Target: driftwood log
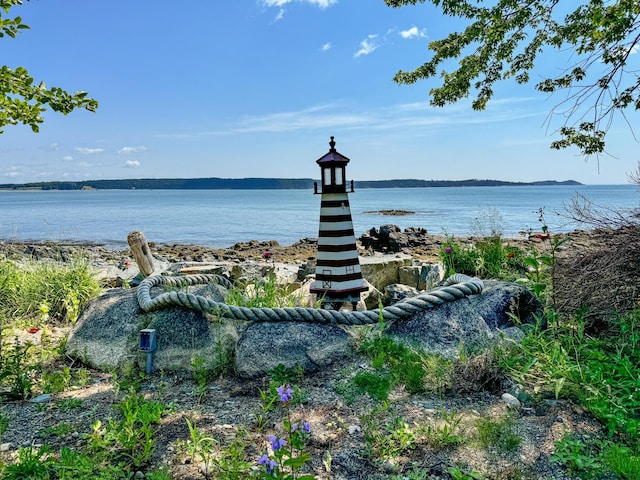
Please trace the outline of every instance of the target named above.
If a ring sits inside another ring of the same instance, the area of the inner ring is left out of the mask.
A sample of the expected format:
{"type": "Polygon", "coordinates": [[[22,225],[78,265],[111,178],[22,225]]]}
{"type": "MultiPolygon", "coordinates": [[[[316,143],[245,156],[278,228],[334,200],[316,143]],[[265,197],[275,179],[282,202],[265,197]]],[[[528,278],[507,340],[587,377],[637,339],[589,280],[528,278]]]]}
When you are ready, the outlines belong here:
{"type": "Polygon", "coordinates": [[[127,238],[130,249],[141,273],[147,276],[151,275],[154,271],[153,258],[146,239],[142,231],[134,231],[129,234],[127,238]]]}

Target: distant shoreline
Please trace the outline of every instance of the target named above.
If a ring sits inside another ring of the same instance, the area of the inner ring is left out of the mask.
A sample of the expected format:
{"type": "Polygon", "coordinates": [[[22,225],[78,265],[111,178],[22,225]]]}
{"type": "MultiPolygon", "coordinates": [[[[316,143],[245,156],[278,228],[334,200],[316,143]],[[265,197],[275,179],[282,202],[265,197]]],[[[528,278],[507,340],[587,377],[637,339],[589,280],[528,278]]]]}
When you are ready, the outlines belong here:
{"type": "MultiPolygon", "coordinates": [[[[121,190],[144,189],[163,190],[167,189],[180,190],[226,190],[303,189],[313,189],[316,181],[312,179],[260,178],[250,178],[232,179],[211,177],[213,178],[157,179],[90,180],[74,182],[66,181],[37,182],[18,184],[0,184],[0,190],[4,191],[27,190],[35,191],[64,190],[121,190]]],[[[520,186],[550,186],[583,185],[575,180],[558,181],[550,180],[531,182],[513,182],[497,180],[482,180],[478,179],[458,180],[438,180],[397,179],[393,180],[354,181],[354,188],[414,188],[437,187],[520,186]]]]}

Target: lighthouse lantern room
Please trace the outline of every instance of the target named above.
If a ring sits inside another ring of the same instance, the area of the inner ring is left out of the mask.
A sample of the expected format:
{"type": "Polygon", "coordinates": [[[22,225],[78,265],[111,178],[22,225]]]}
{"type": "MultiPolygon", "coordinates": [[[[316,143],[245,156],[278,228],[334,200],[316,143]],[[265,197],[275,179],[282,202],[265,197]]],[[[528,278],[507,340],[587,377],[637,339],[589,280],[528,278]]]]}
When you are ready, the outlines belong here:
{"type": "MultiPolygon", "coordinates": [[[[321,300],[324,308],[338,307],[347,302],[355,309],[360,298],[360,293],[367,290],[361,271],[346,186],[346,166],[350,159],[336,151],[334,138],[332,135],[329,152],[315,162],[321,167],[321,192],[318,192],[316,183],[314,193],[321,193],[321,204],[316,271],[316,276],[310,291],[318,296],[321,300]]],[[[353,180],[350,186],[353,193],[353,180]]]]}

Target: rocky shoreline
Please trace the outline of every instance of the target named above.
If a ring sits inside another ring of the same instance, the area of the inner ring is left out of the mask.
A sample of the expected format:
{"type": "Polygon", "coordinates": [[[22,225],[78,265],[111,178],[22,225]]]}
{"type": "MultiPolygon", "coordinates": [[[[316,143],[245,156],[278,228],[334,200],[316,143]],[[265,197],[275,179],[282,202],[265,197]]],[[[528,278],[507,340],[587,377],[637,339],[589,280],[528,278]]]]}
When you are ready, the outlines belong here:
{"type": "MultiPolygon", "coordinates": [[[[274,240],[266,241],[249,240],[239,242],[227,248],[213,248],[201,245],[185,244],[159,244],[149,241],[149,246],[153,255],[161,260],[169,263],[184,262],[201,262],[206,263],[220,261],[231,262],[254,261],[265,261],[265,253],[270,261],[291,264],[303,263],[315,259],[317,248],[317,238],[303,238],[291,245],[285,246],[274,240]]],[[[437,260],[438,254],[447,237],[443,235],[430,234],[419,228],[408,228],[403,231],[393,225],[385,225],[378,228],[373,228],[357,239],[360,256],[369,256],[379,254],[402,253],[418,260],[429,261],[437,260]]],[[[86,258],[93,263],[119,263],[133,260],[129,249],[116,250],[97,244],[66,242],[40,242],[0,241],[0,258],[17,259],[28,258],[34,260],[50,259],[64,261],[80,256],[86,258]]],[[[504,239],[505,242],[527,249],[539,246],[542,242],[536,235],[524,235],[517,239],[504,239]]],[[[454,238],[458,241],[471,246],[481,238],[468,236],[454,238]]]]}

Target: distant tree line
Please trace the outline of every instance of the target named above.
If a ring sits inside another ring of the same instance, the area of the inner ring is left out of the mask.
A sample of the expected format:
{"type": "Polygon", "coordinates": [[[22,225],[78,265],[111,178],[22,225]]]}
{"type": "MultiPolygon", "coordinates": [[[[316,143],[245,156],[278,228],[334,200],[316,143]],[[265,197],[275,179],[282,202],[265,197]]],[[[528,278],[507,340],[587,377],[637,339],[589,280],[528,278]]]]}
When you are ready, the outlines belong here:
{"type": "MultiPolygon", "coordinates": [[[[208,178],[176,179],[131,179],[109,180],[93,180],[73,182],[68,181],[36,182],[20,184],[0,184],[0,189],[7,190],[38,190],[137,189],[187,189],[191,190],[214,189],[240,189],[245,190],[268,189],[313,189],[314,179],[245,178],[238,179],[218,178],[208,178]]],[[[564,181],[512,182],[493,180],[483,180],[473,179],[457,181],[437,180],[399,179],[395,180],[359,181],[354,182],[355,188],[405,188],[438,187],[493,186],[519,185],[523,186],[546,185],[577,185],[581,183],[571,180],[564,181]]]]}

